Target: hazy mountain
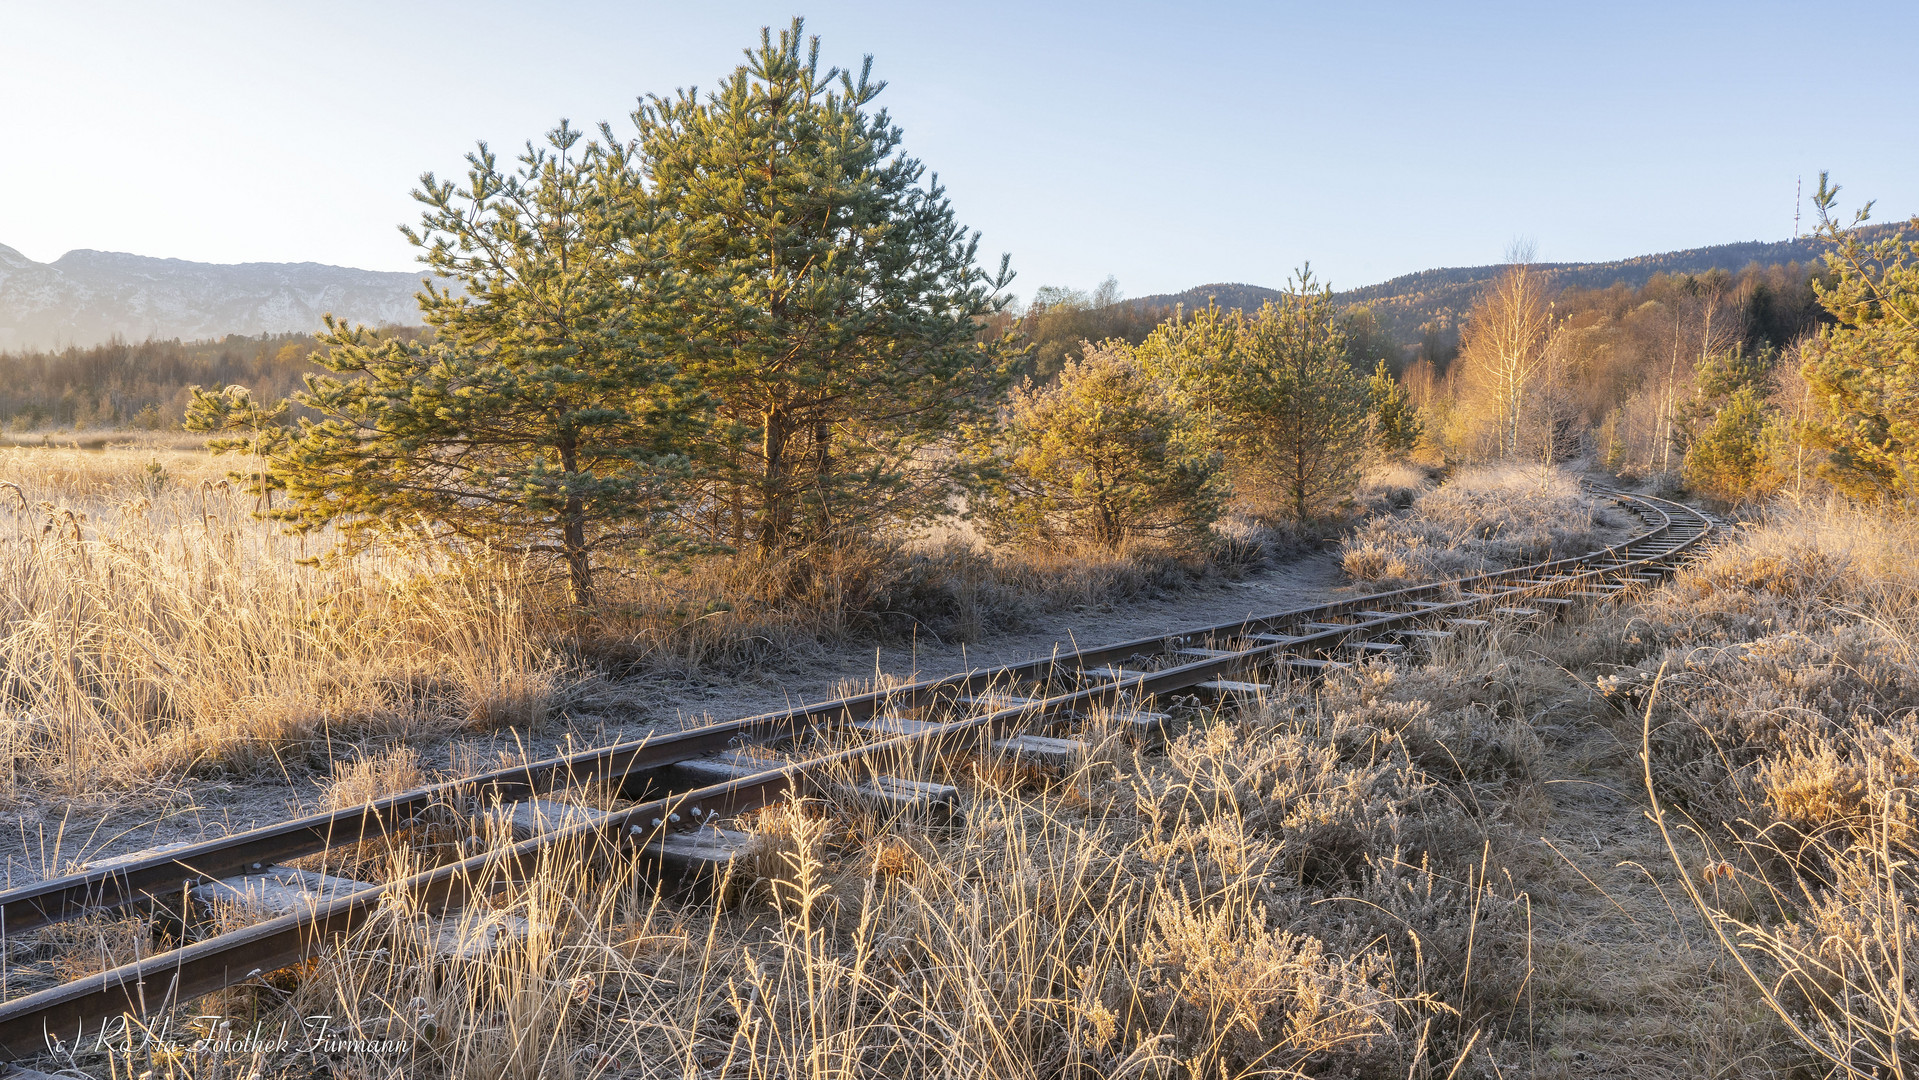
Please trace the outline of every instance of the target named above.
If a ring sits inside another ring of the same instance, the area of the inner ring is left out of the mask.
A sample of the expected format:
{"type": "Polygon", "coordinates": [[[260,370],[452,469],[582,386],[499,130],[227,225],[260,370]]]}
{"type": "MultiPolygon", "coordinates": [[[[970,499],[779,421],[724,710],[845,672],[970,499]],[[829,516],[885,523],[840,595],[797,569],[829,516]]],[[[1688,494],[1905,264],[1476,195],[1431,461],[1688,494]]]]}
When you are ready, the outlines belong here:
{"type": "MultiPolygon", "coordinates": [[[[217,339],[226,335],[313,331],[327,312],[356,323],[414,325],[420,320],[413,296],[420,288],[421,274],[369,271],[312,263],[209,264],[90,250],[71,251],[52,263],[37,263],[0,244],[0,351],[96,345],[117,335],[129,341],[217,339]]],[[[1699,273],[1716,268],[1735,272],[1750,263],[1814,262],[1825,248],[1823,240],[1723,244],[1600,263],[1544,263],[1561,284],[1575,286],[1640,285],[1656,273],[1699,273]]],[[[1368,303],[1403,341],[1417,338],[1421,322],[1460,315],[1500,265],[1430,269],[1337,294],[1342,304],[1368,303]]],[[[1143,307],[1204,306],[1211,297],[1225,307],[1254,308],[1279,294],[1276,290],[1249,284],[1221,283],[1130,300],[1143,307]]]]}
{"type": "MultiPolygon", "coordinates": [[[[1804,238],[1792,241],[1732,243],[1596,263],[1541,263],[1560,285],[1601,289],[1617,282],[1632,286],[1642,285],[1655,274],[1698,274],[1715,268],[1735,272],[1752,263],[1815,263],[1827,248],[1826,240],[1804,238]]],[[[1367,304],[1404,340],[1416,340],[1421,323],[1442,316],[1456,316],[1468,309],[1480,288],[1501,270],[1497,265],[1433,269],[1405,275],[1378,284],[1342,291],[1336,297],[1343,304],[1367,304]]],[[[1251,309],[1281,294],[1275,289],[1246,284],[1226,283],[1198,286],[1180,293],[1141,297],[1131,302],[1147,307],[1203,307],[1212,297],[1223,307],[1251,309]]],[[[1869,233],[1900,228],[1897,224],[1872,226],[1869,233]]]]}
{"type": "Polygon", "coordinates": [[[132,342],[153,339],[211,339],[227,335],[314,331],[327,312],[352,322],[414,324],[420,320],[413,296],[420,288],[420,274],[370,271],[311,263],[210,264],[89,250],[71,251],[52,263],[37,263],[0,244],[0,350],[45,349],[99,344],[117,335],[132,342]]]}

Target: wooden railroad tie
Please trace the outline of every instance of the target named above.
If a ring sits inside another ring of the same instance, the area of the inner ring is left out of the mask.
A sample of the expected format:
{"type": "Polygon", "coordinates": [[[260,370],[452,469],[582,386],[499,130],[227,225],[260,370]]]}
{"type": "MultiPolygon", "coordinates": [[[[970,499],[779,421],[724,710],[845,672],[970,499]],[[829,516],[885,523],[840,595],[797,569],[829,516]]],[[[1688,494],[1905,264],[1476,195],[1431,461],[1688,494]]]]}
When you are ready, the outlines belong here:
{"type": "Polygon", "coordinates": [[[1083,762],[1090,748],[1082,741],[1027,734],[994,741],[991,746],[994,751],[1012,758],[1016,763],[1034,765],[1058,772],[1070,772],[1083,762]]]}
{"type": "MultiPolygon", "coordinates": [[[[959,791],[951,785],[930,784],[878,773],[848,784],[841,778],[830,778],[827,790],[887,813],[928,819],[938,823],[952,822],[959,818],[959,791]]],[[[679,763],[668,768],[667,782],[672,789],[687,790],[734,782],[788,764],[784,762],[731,752],[679,763]]]]}
{"type": "Polygon", "coordinates": [[[1243,640],[1250,641],[1260,645],[1278,645],[1282,646],[1294,644],[1302,640],[1299,636],[1265,633],[1245,634],[1243,640]]]}
{"type": "Polygon", "coordinates": [[[1224,679],[1217,679],[1198,684],[1192,688],[1196,696],[1206,703],[1214,703],[1237,698],[1253,698],[1268,692],[1271,688],[1268,684],[1255,682],[1224,679]]]}
{"type": "Polygon", "coordinates": [[[1372,641],[1345,642],[1341,647],[1359,653],[1363,656],[1388,656],[1406,652],[1404,644],[1372,641]]]}
{"type": "Polygon", "coordinates": [[[1305,678],[1322,677],[1331,672],[1350,669],[1354,666],[1349,662],[1309,657],[1289,657],[1283,659],[1282,666],[1296,676],[1305,678]]]}

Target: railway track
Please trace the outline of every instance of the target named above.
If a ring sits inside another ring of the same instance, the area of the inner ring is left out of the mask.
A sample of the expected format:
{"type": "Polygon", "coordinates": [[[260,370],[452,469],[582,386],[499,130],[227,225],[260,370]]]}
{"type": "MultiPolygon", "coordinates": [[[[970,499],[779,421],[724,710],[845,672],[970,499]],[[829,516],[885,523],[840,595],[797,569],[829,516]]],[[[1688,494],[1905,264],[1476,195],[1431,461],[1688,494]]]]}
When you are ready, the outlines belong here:
{"type": "Polygon", "coordinates": [[[1073,721],[1097,709],[1130,704],[1128,736],[1147,743],[1168,735],[1174,716],[1153,710],[1256,694],[1272,679],[1316,678],[1374,655],[1390,655],[1488,629],[1494,620],[1543,619],[1579,603],[1600,603],[1663,578],[1710,541],[1722,525],[1703,513],[1670,501],[1601,489],[1642,521],[1630,540],[1598,551],[1458,580],[1400,589],[859,694],[789,710],[682,730],[497,771],[217,839],[117,858],[0,894],[0,944],[63,921],[101,913],[160,912],[186,937],[195,910],[236,905],[264,918],[119,967],[0,1003],[0,1060],[27,1059],[56,1047],[77,1048],[207,994],[300,963],[368,922],[395,895],[427,915],[446,914],[509,884],[547,850],[634,851],[664,886],[712,877],[745,850],[746,838],[721,823],[792,791],[828,788],[894,813],[958,814],[958,791],[906,775],[931,752],[990,750],[1039,768],[1068,766],[1085,747],[1070,737],[1073,721]],[[370,882],[289,865],[409,834],[429,821],[454,821],[515,838],[394,881],[370,882]],[[590,789],[604,792],[607,810],[559,800],[556,795],[590,789]]]}

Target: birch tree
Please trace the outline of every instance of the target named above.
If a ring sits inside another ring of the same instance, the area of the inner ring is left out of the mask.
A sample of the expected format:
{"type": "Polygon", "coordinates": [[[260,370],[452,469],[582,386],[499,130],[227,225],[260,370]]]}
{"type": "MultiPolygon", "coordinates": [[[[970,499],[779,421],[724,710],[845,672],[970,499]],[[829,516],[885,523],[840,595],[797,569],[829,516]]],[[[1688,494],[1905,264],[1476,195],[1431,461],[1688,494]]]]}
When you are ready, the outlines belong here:
{"type": "Polygon", "coordinates": [[[1549,279],[1534,263],[1531,245],[1517,245],[1508,252],[1507,265],[1473,307],[1464,327],[1459,362],[1469,387],[1480,401],[1491,430],[1492,449],[1496,457],[1515,457],[1522,452],[1522,423],[1528,392],[1548,362],[1555,323],[1548,297],[1549,279]]]}

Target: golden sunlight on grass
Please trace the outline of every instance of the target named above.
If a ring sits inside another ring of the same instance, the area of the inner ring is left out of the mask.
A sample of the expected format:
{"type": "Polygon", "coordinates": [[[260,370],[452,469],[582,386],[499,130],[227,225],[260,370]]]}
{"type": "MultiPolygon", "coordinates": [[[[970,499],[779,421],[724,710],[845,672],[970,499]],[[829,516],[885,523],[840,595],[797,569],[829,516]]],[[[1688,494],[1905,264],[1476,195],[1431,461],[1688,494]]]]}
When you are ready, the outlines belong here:
{"type": "Polygon", "coordinates": [[[152,454],[145,461],[72,451],[0,451],[0,473],[12,497],[0,527],[0,675],[9,746],[37,778],[68,797],[115,797],[159,776],[224,774],[246,776],[326,761],[329,738],[406,732],[535,717],[556,686],[555,662],[530,630],[521,583],[508,570],[388,553],[312,567],[300,563],[319,550],[251,518],[255,500],[235,494],[201,456],[152,454]]]}

